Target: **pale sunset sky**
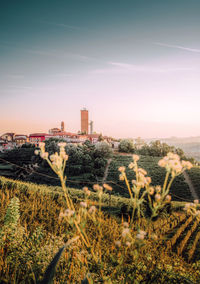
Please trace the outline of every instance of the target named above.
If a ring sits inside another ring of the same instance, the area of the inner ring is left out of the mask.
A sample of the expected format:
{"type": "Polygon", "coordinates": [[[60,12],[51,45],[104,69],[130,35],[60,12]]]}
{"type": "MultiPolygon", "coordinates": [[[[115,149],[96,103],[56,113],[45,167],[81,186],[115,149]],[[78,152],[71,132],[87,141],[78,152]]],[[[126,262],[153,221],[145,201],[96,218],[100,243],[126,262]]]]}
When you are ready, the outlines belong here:
{"type": "Polygon", "coordinates": [[[36,132],[46,132],[53,127],[60,127],[60,122],[65,121],[66,131],[77,132],[80,128],[80,109],[84,107],[89,110],[89,118],[94,121],[94,131],[118,138],[128,137],[157,138],[174,136],[181,137],[200,135],[200,0],[55,0],[20,0],[14,1],[0,0],[0,134],[11,131],[20,134],[28,134],[36,132]]]}

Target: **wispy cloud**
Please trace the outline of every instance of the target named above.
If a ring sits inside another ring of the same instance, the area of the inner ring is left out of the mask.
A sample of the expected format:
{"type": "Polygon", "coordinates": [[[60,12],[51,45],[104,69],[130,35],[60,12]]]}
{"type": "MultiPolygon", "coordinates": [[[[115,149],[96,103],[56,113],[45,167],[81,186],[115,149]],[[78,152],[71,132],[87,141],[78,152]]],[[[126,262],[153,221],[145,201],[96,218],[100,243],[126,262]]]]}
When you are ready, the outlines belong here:
{"type": "Polygon", "coordinates": [[[37,21],[37,22],[45,24],[50,25],[57,27],[63,28],[71,30],[84,30],[84,28],[72,25],[65,24],[61,23],[58,23],[46,21],[37,21]]]}
{"type": "Polygon", "coordinates": [[[193,68],[187,67],[183,67],[175,66],[169,67],[162,66],[164,67],[157,67],[153,66],[139,65],[129,64],[121,62],[108,62],[106,63],[110,66],[104,68],[98,69],[93,70],[92,73],[95,74],[124,74],[143,73],[162,73],[179,72],[190,71],[195,69],[193,68]]]}
{"type": "Polygon", "coordinates": [[[2,46],[8,48],[15,49],[22,52],[36,55],[43,56],[58,58],[63,59],[72,59],[81,61],[85,62],[89,60],[94,60],[93,58],[83,55],[75,53],[56,50],[48,50],[50,49],[45,50],[34,48],[28,48],[20,46],[20,44],[14,43],[15,44],[8,42],[0,41],[0,46],[2,46]]]}
{"type": "Polygon", "coordinates": [[[70,77],[73,75],[69,73],[57,73],[55,74],[50,75],[52,78],[52,76],[54,77],[63,78],[70,77]]]}
{"type": "Polygon", "coordinates": [[[164,44],[166,43],[157,42],[153,42],[154,45],[157,45],[166,47],[178,49],[187,51],[196,53],[200,53],[200,49],[196,49],[182,46],[178,45],[164,44]]]}
{"type": "Polygon", "coordinates": [[[11,79],[24,79],[25,76],[21,74],[8,74],[4,76],[8,78],[11,79]]]}

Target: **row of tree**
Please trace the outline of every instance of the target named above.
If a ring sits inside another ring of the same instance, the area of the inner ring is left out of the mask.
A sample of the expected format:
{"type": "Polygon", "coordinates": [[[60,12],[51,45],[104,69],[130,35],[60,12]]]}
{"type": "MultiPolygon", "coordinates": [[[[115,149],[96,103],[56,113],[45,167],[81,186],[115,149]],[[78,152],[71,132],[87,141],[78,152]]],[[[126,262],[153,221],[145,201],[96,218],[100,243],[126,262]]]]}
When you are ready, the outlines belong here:
{"type": "MultiPolygon", "coordinates": [[[[70,179],[83,180],[97,181],[101,180],[104,174],[107,163],[107,159],[112,156],[112,148],[108,143],[103,141],[99,142],[94,145],[89,141],[87,141],[82,145],[67,144],[65,148],[66,152],[70,156],[66,166],[65,173],[70,179]]],[[[39,183],[49,184],[56,185],[60,183],[55,179],[55,175],[47,164],[45,160],[41,159],[40,156],[35,155],[34,152],[37,148],[33,145],[28,144],[21,147],[8,151],[3,154],[2,158],[10,163],[15,164],[10,171],[11,172],[11,176],[17,179],[39,183]],[[48,177],[52,177],[52,179],[48,177]]],[[[45,142],[45,146],[46,150],[50,155],[54,153],[59,151],[58,143],[64,141],[60,139],[51,138],[45,142]]],[[[76,187],[80,184],[77,181],[76,187]]],[[[70,186],[75,186],[75,184],[70,184],[70,186]]],[[[81,186],[83,184],[80,182],[81,186]]]]}
{"type": "MultiPolygon", "coordinates": [[[[135,153],[141,155],[147,156],[162,157],[167,155],[167,153],[172,152],[178,154],[181,158],[182,159],[186,159],[188,160],[183,150],[179,148],[175,148],[174,146],[171,146],[166,143],[163,143],[158,140],[154,141],[153,140],[150,144],[144,143],[138,147],[139,146],[132,141],[134,140],[128,139],[124,139],[120,141],[119,148],[119,152],[131,153],[135,153]]],[[[193,161],[195,159],[189,159],[193,161]]]]}

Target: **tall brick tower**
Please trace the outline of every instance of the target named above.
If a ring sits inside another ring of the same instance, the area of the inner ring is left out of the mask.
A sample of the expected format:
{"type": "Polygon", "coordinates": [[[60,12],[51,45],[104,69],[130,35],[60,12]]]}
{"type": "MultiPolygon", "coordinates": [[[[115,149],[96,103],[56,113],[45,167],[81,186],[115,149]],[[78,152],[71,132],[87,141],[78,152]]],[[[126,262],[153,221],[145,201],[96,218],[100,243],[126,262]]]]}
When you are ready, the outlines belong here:
{"type": "Polygon", "coordinates": [[[88,123],[89,119],[88,114],[88,110],[85,109],[87,108],[83,108],[81,111],[81,132],[84,133],[88,134],[88,123]]]}
{"type": "Polygon", "coordinates": [[[65,131],[65,128],[63,120],[61,123],[61,130],[62,132],[65,131]]]}

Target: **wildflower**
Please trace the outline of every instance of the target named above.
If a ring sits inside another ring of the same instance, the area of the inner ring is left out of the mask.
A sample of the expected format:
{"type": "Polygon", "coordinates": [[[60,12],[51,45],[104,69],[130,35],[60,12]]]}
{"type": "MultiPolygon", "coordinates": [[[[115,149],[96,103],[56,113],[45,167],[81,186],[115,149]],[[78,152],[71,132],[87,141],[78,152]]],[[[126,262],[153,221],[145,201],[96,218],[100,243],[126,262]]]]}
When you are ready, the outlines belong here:
{"type": "Polygon", "coordinates": [[[140,168],[139,167],[138,172],[145,176],[147,173],[144,169],[140,168]]]}
{"type": "Polygon", "coordinates": [[[155,201],[158,202],[161,200],[161,195],[157,193],[155,196],[155,201]]]}
{"type": "Polygon", "coordinates": [[[191,206],[191,204],[190,203],[186,203],[184,209],[183,210],[187,211],[191,206]]]}
{"type": "Polygon", "coordinates": [[[146,183],[149,184],[151,183],[151,177],[146,177],[146,183]]]}
{"type": "Polygon", "coordinates": [[[194,204],[198,204],[199,202],[199,200],[194,200],[194,204]]]}
{"type": "Polygon", "coordinates": [[[195,216],[200,217],[200,210],[197,210],[195,214],[195,216]]]}
{"type": "Polygon", "coordinates": [[[166,162],[164,159],[160,159],[162,160],[159,160],[158,165],[161,167],[165,167],[167,163],[166,162]]]}
{"type": "Polygon", "coordinates": [[[39,145],[40,148],[44,148],[45,147],[45,143],[44,142],[40,142],[39,145]]]}
{"type": "Polygon", "coordinates": [[[80,206],[84,208],[87,208],[87,203],[85,202],[80,202],[80,206]]]}
{"type": "Polygon", "coordinates": [[[89,210],[88,211],[90,214],[95,213],[97,209],[96,208],[95,206],[91,206],[89,210]]]}
{"type": "Polygon", "coordinates": [[[50,159],[52,162],[56,159],[56,155],[54,154],[53,153],[50,157],[50,159]]]}
{"type": "Polygon", "coordinates": [[[129,228],[124,228],[122,232],[122,237],[125,238],[130,232],[129,228]]]}
{"type": "Polygon", "coordinates": [[[124,228],[128,228],[129,226],[128,222],[124,222],[123,225],[124,228]]]}
{"type": "Polygon", "coordinates": [[[147,233],[145,231],[141,230],[139,230],[137,236],[136,234],[136,238],[140,240],[144,240],[145,237],[147,233]]]}
{"type": "Polygon", "coordinates": [[[138,233],[136,236],[136,238],[140,240],[144,240],[145,236],[145,235],[138,233]]]}
{"type": "Polygon", "coordinates": [[[145,183],[141,181],[137,183],[137,185],[139,188],[143,188],[145,184],[145,183]]]}
{"type": "Polygon", "coordinates": [[[137,181],[136,180],[132,180],[132,184],[135,185],[137,185],[137,181]]]}
{"type": "Polygon", "coordinates": [[[124,174],[120,174],[119,176],[119,180],[122,181],[124,181],[125,177],[124,178],[124,174]]]}
{"type": "Polygon", "coordinates": [[[182,165],[185,169],[190,170],[193,166],[191,162],[187,161],[184,161],[183,159],[182,164],[182,165]]]}
{"type": "Polygon", "coordinates": [[[83,190],[86,195],[90,196],[91,193],[88,189],[88,187],[83,187],[83,190]]]}
{"type": "Polygon", "coordinates": [[[139,172],[138,173],[138,179],[143,182],[145,181],[145,177],[143,173],[139,172]]]}
{"type": "Polygon", "coordinates": [[[168,158],[174,160],[180,160],[180,157],[178,155],[171,152],[170,151],[167,155],[168,158]]]}
{"type": "Polygon", "coordinates": [[[71,210],[69,209],[70,208],[66,209],[64,213],[62,212],[60,212],[59,216],[59,220],[60,219],[64,217],[69,217],[69,218],[75,214],[75,211],[71,210]]]}
{"type": "Polygon", "coordinates": [[[62,167],[63,160],[62,159],[60,156],[56,155],[56,156],[53,162],[52,163],[53,166],[58,168],[58,169],[62,167]]]}
{"type": "Polygon", "coordinates": [[[136,162],[139,160],[139,156],[135,154],[132,156],[135,163],[136,162]]]}
{"type": "Polygon", "coordinates": [[[131,246],[131,242],[128,241],[125,243],[127,247],[130,247],[131,246]]]}
{"type": "Polygon", "coordinates": [[[147,233],[145,231],[141,230],[139,230],[138,233],[145,236],[147,233]]]}
{"type": "Polygon", "coordinates": [[[135,166],[133,162],[132,162],[128,165],[129,169],[133,169],[135,166]]]}
{"type": "Polygon", "coordinates": [[[48,154],[49,156],[48,152],[43,152],[40,154],[41,158],[46,159],[48,159],[48,154]]]}
{"type": "Polygon", "coordinates": [[[121,167],[119,167],[118,170],[119,171],[122,173],[126,172],[125,171],[125,167],[123,166],[121,167]]]}
{"type": "Polygon", "coordinates": [[[157,235],[153,233],[152,235],[151,233],[151,239],[153,240],[157,240],[158,238],[158,236],[157,235]]]}
{"type": "Polygon", "coordinates": [[[148,192],[151,196],[152,195],[154,194],[154,187],[150,186],[152,187],[149,187],[148,192]]]}
{"type": "Polygon", "coordinates": [[[100,186],[98,184],[94,184],[93,187],[94,190],[96,191],[100,190],[100,186]]]}
{"type": "Polygon", "coordinates": [[[158,185],[155,187],[156,192],[159,193],[161,192],[161,187],[162,186],[158,185]]]}
{"type": "Polygon", "coordinates": [[[112,191],[112,187],[107,184],[103,184],[103,186],[106,190],[111,191],[112,191]]]}
{"type": "Polygon", "coordinates": [[[39,150],[36,150],[34,151],[35,155],[39,155],[39,150]]]}
{"type": "Polygon", "coordinates": [[[65,154],[63,157],[64,160],[67,161],[69,157],[69,156],[65,154]]]}
{"type": "Polygon", "coordinates": [[[168,204],[171,200],[171,197],[172,196],[168,195],[165,197],[165,200],[168,204]]]}
{"type": "Polygon", "coordinates": [[[115,241],[116,248],[117,247],[121,247],[121,241],[115,241]]]}
{"type": "Polygon", "coordinates": [[[75,211],[71,210],[69,208],[65,210],[64,215],[68,217],[70,217],[74,215],[75,213],[75,211]]]}

